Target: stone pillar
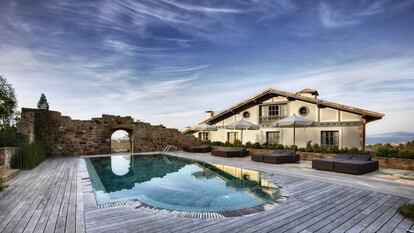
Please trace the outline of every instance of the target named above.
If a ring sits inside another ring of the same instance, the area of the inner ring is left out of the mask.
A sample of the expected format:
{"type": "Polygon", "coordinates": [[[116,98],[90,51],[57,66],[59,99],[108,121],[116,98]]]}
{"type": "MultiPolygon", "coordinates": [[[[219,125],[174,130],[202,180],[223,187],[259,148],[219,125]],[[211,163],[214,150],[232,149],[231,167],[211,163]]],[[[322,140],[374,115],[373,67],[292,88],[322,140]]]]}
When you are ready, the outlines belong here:
{"type": "Polygon", "coordinates": [[[14,154],[17,153],[18,148],[16,147],[0,147],[0,169],[1,171],[11,169],[11,159],[14,154]]]}

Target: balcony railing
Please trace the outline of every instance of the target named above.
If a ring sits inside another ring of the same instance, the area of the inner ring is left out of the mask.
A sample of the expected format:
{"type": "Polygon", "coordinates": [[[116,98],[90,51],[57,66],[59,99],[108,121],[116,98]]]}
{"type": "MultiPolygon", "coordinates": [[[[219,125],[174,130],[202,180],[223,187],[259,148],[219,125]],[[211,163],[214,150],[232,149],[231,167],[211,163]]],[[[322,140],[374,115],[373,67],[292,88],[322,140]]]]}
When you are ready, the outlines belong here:
{"type": "Polygon", "coordinates": [[[269,126],[274,122],[282,119],[286,117],[287,116],[261,116],[263,117],[259,117],[259,124],[263,126],[269,126]]]}

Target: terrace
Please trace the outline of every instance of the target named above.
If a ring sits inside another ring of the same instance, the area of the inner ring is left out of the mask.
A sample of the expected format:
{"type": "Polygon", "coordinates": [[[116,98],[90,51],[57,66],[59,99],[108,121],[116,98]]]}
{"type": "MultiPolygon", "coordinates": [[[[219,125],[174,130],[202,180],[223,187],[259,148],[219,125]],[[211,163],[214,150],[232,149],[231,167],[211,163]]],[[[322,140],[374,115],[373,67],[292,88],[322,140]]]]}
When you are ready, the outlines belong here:
{"type": "Polygon", "coordinates": [[[362,176],[356,176],[312,170],[300,165],[279,165],[256,163],[247,158],[228,158],[214,157],[207,154],[196,154],[180,152],[171,155],[244,168],[267,172],[267,178],[278,184],[287,190],[287,199],[282,203],[273,203],[274,207],[255,213],[236,217],[214,216],[206,214],[181,215],[177,212],[148,207],[137,201],[123,201],[97,206],[83,157],[79,158],[72,157],[48,159],[31,171],[23,171],[8,183],[9,187],[0,194],[0,232],[166,232],[231,232],[237,230],[243,232],[346,232],[403,232],[414,228],[413,222],[398,213],[398,207],[414,200],[414,185],[409,180],[405,183],[383,179],[376,173],[362,176]]]}

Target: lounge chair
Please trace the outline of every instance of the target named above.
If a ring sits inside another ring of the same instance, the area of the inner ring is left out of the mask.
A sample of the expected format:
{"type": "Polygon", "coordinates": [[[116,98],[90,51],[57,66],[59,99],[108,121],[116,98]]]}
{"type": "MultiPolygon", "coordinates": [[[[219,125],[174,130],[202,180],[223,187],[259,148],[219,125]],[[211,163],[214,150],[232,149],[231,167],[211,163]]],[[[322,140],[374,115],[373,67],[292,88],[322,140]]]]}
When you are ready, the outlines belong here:
{"type": "Polygon", "coordinates": [[[335,162],[334,165],[334,171],[337,172],[345,173],[350,174],[360,175],[375,171],[379,169],[379,165],[378,161],[375,161],[371,160],[371,156],[363,155],[354,155],[350,160],[340,161],[335,162]]]}
{"type": "Polygon", "coordinates": [[[250,156],[253,161],[269,163],[277,164],[286,163],[295,163],[299,161],[300,160],[299,155],[292,151],[284,150],[277,150],[273,153],[269,154],[257,154],[250,156]]]}
{"type": "Polygon", "coordinates": [[[184,147],[183,150],[187,152],[196,153],[203,153],[210,152],[212,151],[212,147],[209,145],[197,145],[199,146],[184,147]]]}
{"type": "Polygon", "coordinates": [[[312,160],[312,168],[319,170],[332,171],[334,171],[334,162],[337,161],[348,160],[352,158],[352,155],[350,154],[338,154],[333,158],[329,158],[312,160]]]}
{"type": "Polygon", "coordinates": [[[246,148],[242,147],[221,147],[217,148],[214,148],[211,152],[212,156],[229,157],[243,157],[248,155],[249,153],[246,148]]]}
{"type": "Polygon", "coordinates": [[[378,161],[371,160],[371,156],[367,155],[338,154],[335,158],[329,159],[320,159],[312,161],[312,168],[320,170],[340,172],[343,173],[359,175],[368,173],[374,171],[378,170],[379,166],[378,161]]]}

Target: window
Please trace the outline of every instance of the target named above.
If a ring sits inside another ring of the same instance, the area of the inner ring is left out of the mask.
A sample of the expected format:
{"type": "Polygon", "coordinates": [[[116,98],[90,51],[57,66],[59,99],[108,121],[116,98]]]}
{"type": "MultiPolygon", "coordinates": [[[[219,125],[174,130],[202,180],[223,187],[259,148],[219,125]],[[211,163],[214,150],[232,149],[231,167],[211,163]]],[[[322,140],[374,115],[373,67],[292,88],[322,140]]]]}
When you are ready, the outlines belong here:
{"type": "Polygon", "coordinates": [[[278,116],[279,114],[279,106],[277,105],[272,105],[268,106],[268,115],[271,116],[278,116]]]}
{"type": "Polygon", "coordinates": [[[275,145],[280,144],[280,133],[279,131],[276,131],[272,132],[266,132],[266,143],[269,145],[275,145]]]}
{"type": "Polygon", "coordinates": [[[277,117],[286,116],[287,114],[287,109],[286,104],[281,104],[277,105],[265,105],[261,106],[261,116],[266,117],[277,117]]]}
{"type": "Polygon", "coordinates": [[[333,146],[338,147],[339,145],[339,132],[337,131],[321,131],[321,146],[329,147],[333,146]]]}
{"type": "Polygon", "coordinates": [[[243,112],[243,118],[249,118],[250,117],[250,113],[248,111],[244,111],[246,112],[243,112]]]}
{"type": "Polygon", "coordinates": [[[259,115],[260,124],[269,124],[275,121],[287,116],[287,104],[273,104],[269,105],[261,105],[260,108],[260,113],[259,111],[260,117],[259,115]]]}
{"type": "Polygon", "coordinates": [[[307,116],[309,113],[309,109],[306,107],[304,106],[299,109],[299,114],[302,116],[307,116]]]}
{"type": "Polygon", "coordinates": [[[227,141],[231,143],[234,143],[235,140],[237,140],[237,132],[228,132],[227,137],[227,141]]]}
{"type": "Polygon", "coordinates": [[[209,133],[207,132],[199,132],[198,136],[199,134],[199,140],[204,141],[210,140],[209,137],[209,133]]]}

